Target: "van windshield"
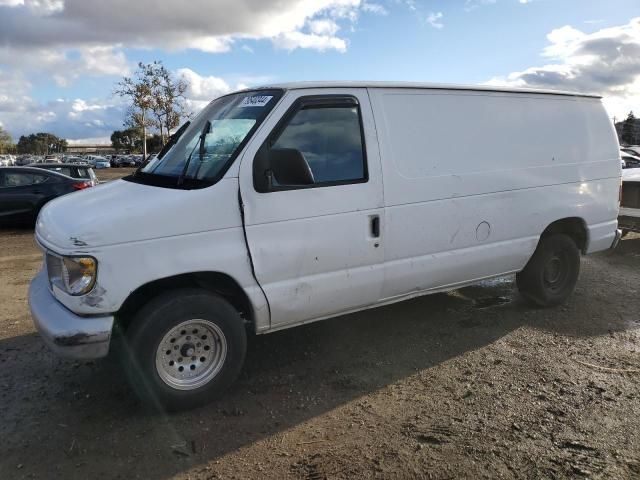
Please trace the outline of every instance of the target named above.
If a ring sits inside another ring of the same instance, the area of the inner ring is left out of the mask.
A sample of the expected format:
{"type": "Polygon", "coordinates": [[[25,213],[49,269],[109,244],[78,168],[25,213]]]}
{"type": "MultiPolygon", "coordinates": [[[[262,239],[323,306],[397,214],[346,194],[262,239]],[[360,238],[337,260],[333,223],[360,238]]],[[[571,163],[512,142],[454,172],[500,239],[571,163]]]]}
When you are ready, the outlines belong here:
{"type": "Polygon", "coordinates": [[[282,90],[257,90],[224,96],[213,101],[185,128],[179,129],[166,148],[155,159],[144,166],[133,175],[125,179],[130,181],[173,188],[201,188],[217,182],[226,171],[240,151],[282,95],[282,90]]]}

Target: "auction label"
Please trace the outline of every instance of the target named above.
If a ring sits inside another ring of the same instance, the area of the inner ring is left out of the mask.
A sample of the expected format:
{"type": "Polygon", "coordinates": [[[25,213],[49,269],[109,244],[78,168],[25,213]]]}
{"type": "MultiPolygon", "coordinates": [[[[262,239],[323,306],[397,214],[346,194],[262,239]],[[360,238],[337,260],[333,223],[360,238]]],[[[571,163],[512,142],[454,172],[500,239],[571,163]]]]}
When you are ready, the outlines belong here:
{"type": "Polygon", "coordinates": [[[255,96],[246,97],[241,101],[240,107],[262,107],[266,105],[274,96],[260,95],[253,95],[255,96]]]}

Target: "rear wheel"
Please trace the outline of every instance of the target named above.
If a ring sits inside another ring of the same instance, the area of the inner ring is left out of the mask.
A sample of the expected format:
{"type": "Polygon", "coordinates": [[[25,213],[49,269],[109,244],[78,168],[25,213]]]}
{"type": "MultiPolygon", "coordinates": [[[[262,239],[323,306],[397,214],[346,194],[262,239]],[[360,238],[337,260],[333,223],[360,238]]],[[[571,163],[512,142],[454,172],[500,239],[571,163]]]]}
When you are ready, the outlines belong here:
{"type": "Polygon", "coordinates": [[[126,360],[126,371],[131,385],[143,401],[168,411],[185,410],[203,405],[220,396],[236,379],[243,364],[246,351],[246,331],[240,314],[225,300],[204,290],[196,289],[184,289],[153,299],[137,313],[125,335],[123,353],[126,360]]]}
{"type": "Polygon", "coordinates": [[[539,243],[533,255],[523,270],[516,275],[516,281],[519,291],[525,299],[536,306],[545,307],[554,306],[564,302],[573,291],[577,282],[580,268],[580,253],[574,241],[568,236],[564,234],[554,234],[542,238],[539,243]]]}

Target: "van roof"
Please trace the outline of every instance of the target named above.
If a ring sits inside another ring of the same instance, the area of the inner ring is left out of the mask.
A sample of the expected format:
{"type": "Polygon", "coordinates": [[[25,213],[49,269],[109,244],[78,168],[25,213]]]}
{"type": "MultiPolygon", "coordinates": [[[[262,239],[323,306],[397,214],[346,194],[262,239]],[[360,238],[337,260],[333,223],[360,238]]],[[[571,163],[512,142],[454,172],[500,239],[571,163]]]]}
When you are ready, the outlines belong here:
{"type": "Polygon", "coordinates": [[[488,85],[466,85],[450,84],[407,82],[383,81],[303,81],[299,82],[281,83],[246,89],[247,91],[259,89],[279,88],[287,90],[318,88],[396,88],[446,90],[460,90],[496,92],[546,94],[577,97],[598,98],[602,97],[598,95],[545,89],[519,88],[488,85]]]}

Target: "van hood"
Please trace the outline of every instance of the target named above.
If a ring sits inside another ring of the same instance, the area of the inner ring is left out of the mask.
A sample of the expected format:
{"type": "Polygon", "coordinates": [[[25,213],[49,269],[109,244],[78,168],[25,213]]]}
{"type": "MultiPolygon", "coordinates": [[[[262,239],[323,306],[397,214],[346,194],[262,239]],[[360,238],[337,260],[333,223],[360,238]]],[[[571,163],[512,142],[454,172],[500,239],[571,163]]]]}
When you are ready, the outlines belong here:
{"type": "Polygon", "coordinates": [[[81,191],[62,196],[50,202],[41,210],[36,227],[36,237],[50,247],[59,249],[61,253],[68,250],[85,251],[91,248],[171,236],[189,234],[241,225],[237,202],[237,179],[224,179],[212,188],[185,190],[165,188],[140,184],[122,180],[116,180],[81,191]],[[237,215],[216,215],[220,193],[226,197],[223,201],[233,203],[237,215]],[[226,196],[224,190],[231,190],[226,196]]]}

